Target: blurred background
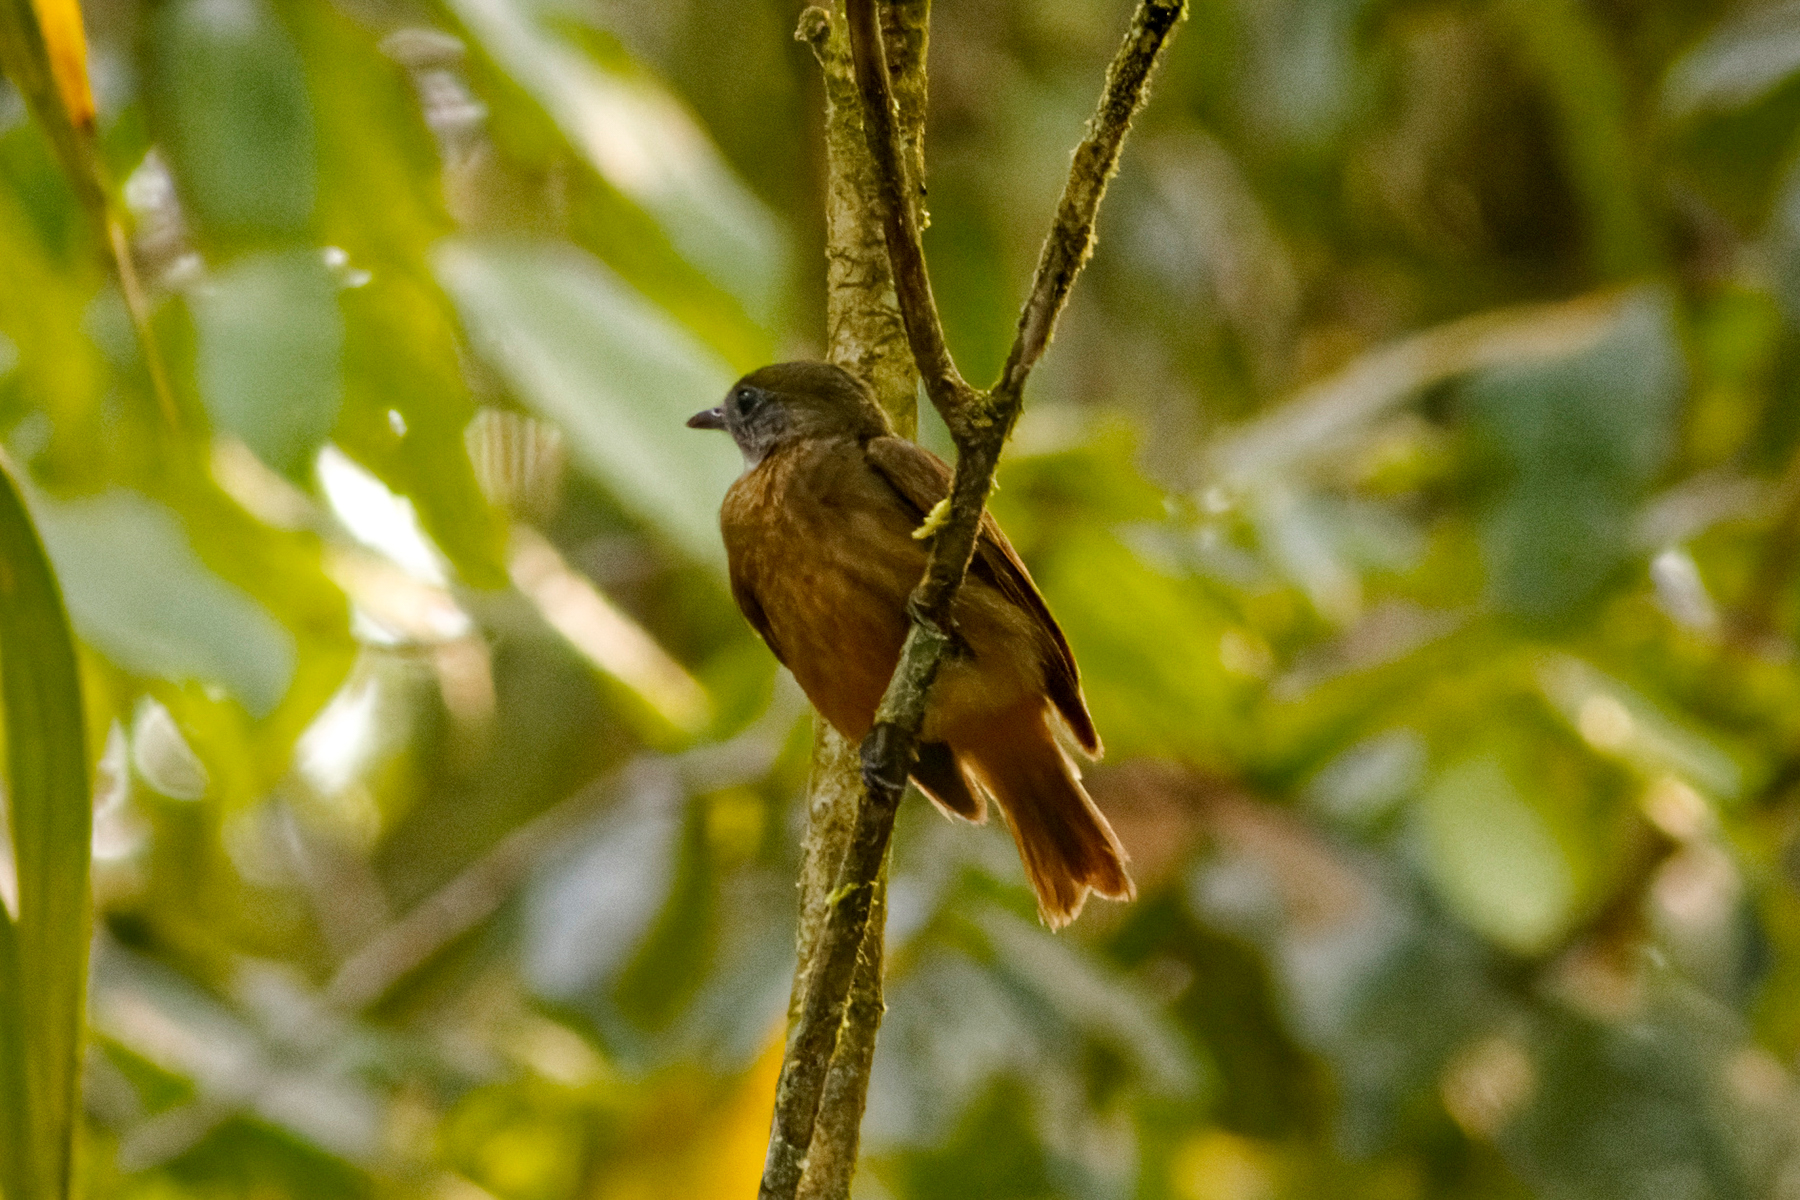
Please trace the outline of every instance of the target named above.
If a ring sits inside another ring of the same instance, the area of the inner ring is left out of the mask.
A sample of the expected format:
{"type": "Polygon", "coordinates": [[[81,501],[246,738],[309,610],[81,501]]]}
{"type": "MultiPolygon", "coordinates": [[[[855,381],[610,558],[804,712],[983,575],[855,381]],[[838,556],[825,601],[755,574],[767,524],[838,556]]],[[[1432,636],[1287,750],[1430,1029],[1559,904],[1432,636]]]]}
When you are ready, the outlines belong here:
{"type": "MultiPolygon", "coordinates": [[[[856,1194],[863,1200],[994,1198],[1693,1200],[1800,1197],[1800,582],[1800,4],[1720,0],[1195,0],[1102,214],[1099,252],[1032,387],[993,505],[1069,633],[1109,755],[1088,777],[1134,858],[1141,899],[1044,932],[1004,828],[953,826],[915,798],[902,812],[892,871],[889,989],[856,1194]]],[[[728,598],[714,513],[738,465],[726,440],[681,427],[744,370],[822,346],[821,90],[790,0],[94,0],[86,6],[105,157],[122,187],[183,425],[163,421],[124,304],[55,157],[14,93],[0,94],[0,443],[21,471],[76,619],[100,775],[85,1187],[92,1197],[425,1197],[438,1200],[751,1196],[760,1169],[787,992],[809,716],[728,598]]],[[[953,346],[971,380],[996,375],[1064,170],[1130,9],[1122,0],[938,0],[932,37],[928,248],[953,346]]]]}

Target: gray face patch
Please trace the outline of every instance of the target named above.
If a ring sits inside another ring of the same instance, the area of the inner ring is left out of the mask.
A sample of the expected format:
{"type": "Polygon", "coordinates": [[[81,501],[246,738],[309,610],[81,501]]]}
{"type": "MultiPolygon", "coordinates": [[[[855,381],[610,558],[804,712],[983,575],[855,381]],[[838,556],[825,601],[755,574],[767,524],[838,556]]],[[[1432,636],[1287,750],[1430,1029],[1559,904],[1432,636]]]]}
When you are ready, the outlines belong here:
{"type": "Polygon", "coordinates": [[[759,388],[739,385],[728,395],[723,405],[726,427],[743,455],[747,470],[756,467],[789,431],[790,421],[786,407],[771,394],[759,388]]]}

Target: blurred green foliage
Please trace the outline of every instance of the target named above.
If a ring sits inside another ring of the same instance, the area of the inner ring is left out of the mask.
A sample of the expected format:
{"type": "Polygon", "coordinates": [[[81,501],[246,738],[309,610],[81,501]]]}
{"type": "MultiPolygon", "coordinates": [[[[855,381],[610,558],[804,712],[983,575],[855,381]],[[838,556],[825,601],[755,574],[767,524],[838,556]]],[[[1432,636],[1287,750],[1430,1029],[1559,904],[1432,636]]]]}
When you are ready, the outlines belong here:
{"type": "MultiPolygon", "coordinates": [[[[1069,633],[1109,755],[1088,777],[1134,858],[1142,896],[1053,937],[1038,927],[1010,840],[906,807],[892,865],[889,989],[857,1193],[864,1200],[1051,1196],[1169,1200],[1792,1197],[1800,1186],[1800,417],[1800,5],[1752,0],[1196,0],[1102,215],[1100,249],[1031,394],[993,503],[1069,633]]],[[[73,613],[97,775],[93,839],[97,923],[81,1183],[91,1197],[382,1196],[525,1199],[749,1196],[761,1163],[789,974],[806,716],[727,596],[713,513],[737,465],[729,446],[681,427],[740,371],[822,345],[819,84],[788,5],[697,0],[104,0],[87,6],[102,153],[121,190],[182,422],[167,423],[92,221],[19,97],[0,96],[0,431],[73,613]]],[[[932,39],[929,248],[952,343],[972,377],[993,374],[1125,5],[939,2],[932,39]]]]}

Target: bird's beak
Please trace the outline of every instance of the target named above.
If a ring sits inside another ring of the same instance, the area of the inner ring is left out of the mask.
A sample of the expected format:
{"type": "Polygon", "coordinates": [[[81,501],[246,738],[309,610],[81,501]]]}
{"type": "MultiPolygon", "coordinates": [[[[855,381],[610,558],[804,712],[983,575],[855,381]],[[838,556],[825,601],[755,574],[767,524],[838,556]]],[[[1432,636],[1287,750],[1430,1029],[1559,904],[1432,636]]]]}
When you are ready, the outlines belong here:
{"type": "Polygon", "coordinates": [[[725,414],[722,407],[715,407],[697,413],[688,419],[686,424],[689,428],[707,430],[722,430],[726,428],[725,414]]]}

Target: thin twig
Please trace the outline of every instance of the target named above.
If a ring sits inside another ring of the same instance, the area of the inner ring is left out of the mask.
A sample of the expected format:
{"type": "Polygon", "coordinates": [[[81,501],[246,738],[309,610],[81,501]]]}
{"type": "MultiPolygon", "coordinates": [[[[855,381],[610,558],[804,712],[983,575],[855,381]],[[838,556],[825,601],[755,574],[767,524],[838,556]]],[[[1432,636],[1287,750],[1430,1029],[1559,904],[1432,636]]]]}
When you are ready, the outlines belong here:
{"type": "MultiPolygon", "coordinates": [[[[1093,250],[1095,218],[1132,119],[1146,98],[1155,63],[1186,10],[1185,0],[1142,0],[1111,66],[1089,133],[1077,149],[1054,222],[1045,243],[1005,370],[991,394],[979,394],[962,379],[949,355],[931,291],[918,222],[905,198],[914,195],[893,114],[896,108],[872,0],[848,0],[849,33],[864,110],[865,131],[881,190],[884,227],[900,307],[919,372],[957,447],[958,459],[950,497],[950,518],[934,537],[929,570],[909,605],[915,618],[947,629],[952,601],[974,549],[981,518],[1002,447],[1021,409],[1024,382],[1046,346],[1078,274],[1093,250]]],[[[927,688],[937,664],[908,663],[904,653],[900,674],[910,675],[912,688],[927,688]]]]}
{"type": "Polygon", "coordinates": [[[1027,376],[1049,343],[1075,280],[1093,251],[1095,219],[1108,182],[1116,171],[1126,133],[1148,95],[1149,79],[1166,41],[1186,12],[1185,0],[1145,0],[1136,10],[1131,27],[1110,66],[1103,92],[1087,136],[1077,148],[1051,231],[1044,242],[1030,294],[1022,310],[1013,347],[993,393],[998,403],[1016,408],[1027,376]]]}
{"type": "Polygon", "coordinates": [[[129,241],[122,224],[109,207],[105,220],[108,245],[118,276],[122,296],[136,332],[149,380],[161,412],[170,429],[181,429],[182,423],[161,346],[154,334],[151,305],[138,277],[129,241]]]}
{"type": "Polygon", "coordinates": [[[906,163],[874,0],[846,0],[847,25],[863,109],[864,132],[875,167],[885,240],[902,318],[926,392],[946,422],[958,449],[948,519],[933,536],[931,562],[908,604],[911,623],[898,663],[861,751],[864,798],[838,877],[783,1062],[760,1200],[792,1200],[802,1179],[893,825],[916,749],[932,681],[952,644],[950,612],[972,554],[999,454],[1021,405],[1024,380],[1044,348],[1077,274],[1092,250],[1094,216],[1132,116],[1142,103],[1156,60],[1185,11],[1185,0],[1142,0],[1124,43],[1112,63],[1098,114],[1072,165],[1071,176],[1040,263],[1007,372],[992,394],[979,394],[964,381],[948,352],[930,286],[906,163]]]}

